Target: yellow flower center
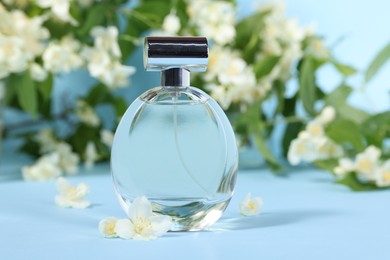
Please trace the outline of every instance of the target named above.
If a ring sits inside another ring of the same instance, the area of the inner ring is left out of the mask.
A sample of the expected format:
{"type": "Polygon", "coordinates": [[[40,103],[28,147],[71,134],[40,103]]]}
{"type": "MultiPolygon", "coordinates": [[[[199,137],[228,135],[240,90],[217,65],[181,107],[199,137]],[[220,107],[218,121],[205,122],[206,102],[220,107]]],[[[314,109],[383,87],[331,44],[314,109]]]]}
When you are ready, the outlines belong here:
{"type": "Polygon", "coordinates": [[[373,167],[373,165],[371,161],[366,159],[364,159],[357,162],[357,169],[363,172],[368,172],[372,171],[373,167]]]}
{"type": "Polygon", "coordinates": [[[390,181],[390,171],[386,171],[388,172],[385,172],[383,176],[383,180],[387,182],[390,181]]]}
{"type": "Polygon", "coordinates": [[[115,224],[113,223],[109,223],[106,228],[106,232],[111,235],[115,233],[115,224]]]}
{"type": "Polygon", "coordinates": [[[208,64],[209,67],[214,67],[217,61],[216,55],[212,54],[210,54],[208,64]]]}
{"type": "Polygon", "coordinates": [[[228,72],[230,75],[234,75],[238,74],[238,68],[235,66],[231,66],[230,68],[229,66],[228,72]]]}
{"type": "Polygon", "coordinates": [[[77,190],[73,187],[71,187],[67,189],[66,192],[66,197],[70,199],[76,199],[78,197],[77,190]]]}
{"type": "Polygon", "coordinates": [[[248,209],[252,211],[256,209],[256,206],[254,202],[252,201],[251,200],[248,204],[248,209]]]}
{"type": "Polygon", "coordinates": [[[3,46],[3,49],[5,53],[9,56],[13,54],[14,52],[14,48],[12,44],[5,44],[7,45],[3,46]]]}
{"type": "Polygon", "coordinates": [[[308,131],[314,136],[319,136],[321,135],[323,130],[321,126],[317,125],[310,125],[308,131]]]}
{"type": "Polygon", "coordinates": [[[142,217],[137,217],[135,222],[134,223],[134,227],[135,233],[142,235],[146,235],[147,233],[151,228],[152,227],[151,222],[150,220],[142,217]]]}

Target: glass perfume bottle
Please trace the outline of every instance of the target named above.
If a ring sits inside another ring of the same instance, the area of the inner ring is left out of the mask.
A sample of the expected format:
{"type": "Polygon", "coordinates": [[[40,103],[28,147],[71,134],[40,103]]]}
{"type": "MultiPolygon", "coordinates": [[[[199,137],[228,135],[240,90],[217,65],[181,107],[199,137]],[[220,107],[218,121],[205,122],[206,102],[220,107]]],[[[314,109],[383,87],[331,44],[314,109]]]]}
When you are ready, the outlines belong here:
{"type": "Polygon", "coordinates": [[[224,112],[212,98],[202,91],[189,85],[191,71],[205,71],[208,63],[208,48],[207,39],[203,37],[146,37],[144,49],[144,65],[146,70],[161,71],[161,85],[144,93],[131,104],[124,115],[115,133],[111,157],[111,169],[116,193],[122,208],[127,212],[129,204],[138,196],[145,196],[151,201],[154,214],[170,215],[175,223],[172,231],[190,231],[203,229],[218,221],[229,202],[234,190],[238,160],[238,155],[234,132],[224,112]]]}

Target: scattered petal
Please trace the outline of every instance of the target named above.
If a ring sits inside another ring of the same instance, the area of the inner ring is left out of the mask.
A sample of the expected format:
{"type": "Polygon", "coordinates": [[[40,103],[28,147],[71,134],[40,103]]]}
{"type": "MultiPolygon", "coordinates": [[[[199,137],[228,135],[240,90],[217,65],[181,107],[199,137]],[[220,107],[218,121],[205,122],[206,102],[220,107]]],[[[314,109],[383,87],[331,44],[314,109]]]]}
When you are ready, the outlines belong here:
{"type": "Polygon", "coordinates": [[[259,214],[262,208],[263,204],[263,200],[261,197],[257,197],[251,198],[251,193],[248,193],[243,202],[239,205],[240,209],[240,213],[245,216],[255,216],[259,214]]]}
{"type": "Polygon", "coordinates": [[[89,194],[89,188],[85,183],[81,183],[75,187],[66,179],[62,177],[59,177],[56,182],[56,186],[59,193],[55,198],[55,202],[58,206],[66,208],[86,208],[90,206],[90,202],[84,199],[85,195],[89,194]]]}

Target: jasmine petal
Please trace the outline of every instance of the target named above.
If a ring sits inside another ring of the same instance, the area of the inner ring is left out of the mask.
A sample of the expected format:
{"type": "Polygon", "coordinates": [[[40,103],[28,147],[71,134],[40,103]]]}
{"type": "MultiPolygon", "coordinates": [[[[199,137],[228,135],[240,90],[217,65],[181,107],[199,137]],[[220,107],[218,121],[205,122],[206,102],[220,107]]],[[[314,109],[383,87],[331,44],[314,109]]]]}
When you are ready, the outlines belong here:
{"type": "Polygon", "coordinates": [[[129,239],[133,238],[135,234],[134,227],[132,223],[129,219],[121,219],[116,222],[116,224],[114,230],[118,237],[125,239],[129,239]]]}

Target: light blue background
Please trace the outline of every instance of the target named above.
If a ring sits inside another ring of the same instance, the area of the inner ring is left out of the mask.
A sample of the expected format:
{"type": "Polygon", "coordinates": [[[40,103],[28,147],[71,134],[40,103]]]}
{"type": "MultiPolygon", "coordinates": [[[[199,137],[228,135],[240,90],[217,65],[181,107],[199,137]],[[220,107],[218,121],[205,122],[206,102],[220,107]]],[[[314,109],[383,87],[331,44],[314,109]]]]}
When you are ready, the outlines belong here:
{"type": "MultiPolygon", "coordinates": [[[[317,34],[324,36],[327,44],[332,44],[342,37],[345,37],[343,41],[334,48],[335,56],[342,61],[352,65],[361,71],[365,69],[378,51],[390,41],[390,32],[389,28],[390,22],[390,2],[382,0],[361,1],[347,0],[331,0],[323,1],[301,0],[287,0],[287,14],[291,17],[298,19],[300,25],[305,25],[316,24],[316,30],[317,34]]],[[[361,91],[362,76],[355,76],[350,82],[356,91],[351,97],[351,103],[372,112],[378,112],[390,109],[390,64],[387,64],[365,89],[361,91]]],[[[324,87],[328,91],[334,88],[341,81],[332,68],[328,67],[322,70],[319,76],[320,85],[324,87]]],[[[239,0],[239,16],[244,16],[250,14],[256,2],[268,2],[266,1],[252,1],[239,0]]]]}

